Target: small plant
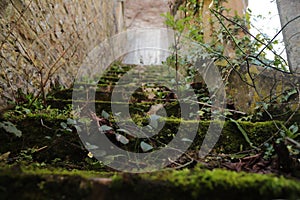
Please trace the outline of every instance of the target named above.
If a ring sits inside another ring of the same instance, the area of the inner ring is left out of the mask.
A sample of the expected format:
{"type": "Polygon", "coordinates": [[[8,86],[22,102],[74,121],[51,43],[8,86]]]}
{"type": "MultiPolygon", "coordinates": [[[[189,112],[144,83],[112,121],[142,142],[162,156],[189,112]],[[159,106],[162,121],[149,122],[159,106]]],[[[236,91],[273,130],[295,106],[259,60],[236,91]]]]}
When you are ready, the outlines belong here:
{"type": "Polygon", "coordinates": [[[279,144],[283,145],[288,149],[290,156],[298,155],[300,152],[300,142],[299,144],[296,140],[300,135],[299,128],[297,123],[295,123],[290,126],[290,127],[287,128],[284,124],[281,124],[281,129],[279,132],[279,137],[275,140],[274,144],[266,143],[265,146],[265,153],[264,158],[268,159],[269,158],[275,153],[274,145],[279,145],[279,144]]]}
{"type": "Polygon", "coordinates": [[[283,139],[288,138],[292,139],[296,139],[300,134],[298,125],[299,124],[295,123],[293,124],[288,128],[284,125],[282,125],[282,131],[281,129],[280,134],[282,138],[283,139]]]}
{"type": "Polygon", "coordinates": [[[19,130],[16,126],[16,125],[9,121],[3,121],[5,122],[0,122],[0,128],[2,128],[7,132],[13,134],[15,135],[13,136],[20,137],[22,136],[22,131],[19,130]]]}

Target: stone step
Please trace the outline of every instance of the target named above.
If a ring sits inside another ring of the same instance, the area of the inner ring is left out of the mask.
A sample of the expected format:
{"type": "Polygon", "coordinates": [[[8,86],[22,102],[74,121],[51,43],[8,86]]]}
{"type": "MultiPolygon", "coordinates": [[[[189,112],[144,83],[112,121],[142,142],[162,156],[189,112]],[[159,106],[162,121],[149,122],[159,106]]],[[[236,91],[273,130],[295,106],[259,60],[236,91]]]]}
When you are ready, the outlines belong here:
{"type": "MultiPolygon", "coordinates": [[[[122,102],[100,101],[90,101],[88,102],[84,100],[78,101],[80,100],[76,101],[73,102],[82,107],[83,107],[95,105],[95,109],[97,113],[101,113],[104,110],[110,114],[112,106],[118,107],[120,110],[124,110],[125,108],[129,107],[129,111],[132,115],[136,114],[145,115],[150,109],[153,105],[162,104],[164,103],[163,99],[160,103],[158,100],[155,104],[155,102],[144,102],[126,103],[122,102]]],[[[165,103],[164,106],[167,116],[181,117],[180,116],[180,106],[178,102],[176,101],[172,101],[174,102],[165,103]]],[[[47,104],[51,106],[53,108],[63,109],[68,105],[72,105],[72,100],[67,100],[48,99],[47,104]]],[[[156,113],[158,114],[161,112],[159,108],[156,113]]]]}
{"type": "Polygon", "coordinates": [[[104,87],[100,88],[97,88],[96,91],[94,89],[86,90],[79,89],[58,91],[50,96],[53,98],[59,100],[65,100],[72,99],[72,95],[73,93],[84,98],[93,94],[95,95],[95,100],[110,101],[112,93],[116,96],[132,98],[132,101],[136,101],[157,100],[163,100],[170,99],[170,96],[173,94],[172,91],[160,90],[162,91],[156,90],[151,90],[151,88],[145,92],[143,92],[140,88],[135,91],[131,94],[126,88],[122,88],[118,91],[117,89],[113,89],[112,87],[104,87]]]}
{"type": "MultiPolygon", "coordinates": [[[[22,138],[12,138],[11,133],[6,133],[4,129],[0,129],[0,149],[1,153],[5,153],[9,151],[15,151],[36,146],[47,146],[51,148],[52,141],[47,139],[45,141],[45,136],[54,136],[57,134],[57,130],[62,131],[60,123],[67,121],[68,116],[62,117],[61,115],[56,117],[45,114],[33,114],[25,118],[22,116],[10,116],[9,120],[17,126],[20,131],[22,131],[22,138]],[[41,126],[41,118],[43,122],[46,126],[41,126]],[[11,149],[11,145],[17,147],[15,149],[11,149]],[[47,128],[51,125],[52,129],[47,128]],[[9,143],[10,145],[3,145],[9,143]]],[[[215,129],[223,123],[219,121],[186,120],[179,118],[168,117],[170,118],[162,118],[163,121],[158,120],[158,123],[166,122],[158,135],[152,141],[161,140],[164,144],[168,137],[173,137],[178,131],[180,126],[183,133],[181,135],[182,138],[187,137],[196,130],[196,135],[191,144],[190,149],[199,150],[207,134],[208,129],[211,123],[214,123],[215,129]]],[[[216,145],[213,147],[213,153],[228,153],[232,154],[247,150],[254,150],[247,141],[244,136],[235,123],[229,121],[225,121],[222,131],[216,145]]],[[[260,122],[252,123],[253,122],[240,121],[239,125],[243,128],[252,144],[252,145],[257,147],[261,145],[278,131],[278,126],[279,128],[283,122],[275,121],[260,122]]],[[[62,141],[74,141],[79,140],[78,135],[75,131],[69,134],[62,134],[61,137],[62,141]]],[[[65,154],[71,154],[70,156],[74,153],[69,148],[54,148],[53,151],[60,151],[62,156],[68,156],[65,154]]],[[[55,153],[51,151],[41,152],[41,154],[45,153],[55,159],[55,153]]],[[[86,151],[83,149],[75,147],[79,151],[86,151]]],[[[146,117],[140,120],[147,121],[146,117]]],[[[113,124],[115,120],[111,119],[111,123],[113,124]]],[[[96,114],[101,117],[101,112],[96,114]]],[[[134,119],[128,119],[128,122],[132,121],[134,119]]],[[[58,137],[52,137],[53,141],[58,137]]],[[[62,147],[63,147],[65,143],[61,142],[62,147]]],[[[183,141],[187,143],[192,141],[183,141]]],[[[86,157],[86,154],[80,154],[86,157]]],[[[275,139],[281,136],[276,136],[275,139]]]]}
{"type": "Polygon", "coordinates": [[[213,200],[222,199],[297,199],[300,194],[299,180],[286,177],[267,174],[260,174],[240,172],[239,173],[223,169],[208,170],[197,166],[192,170],[187,169],[181,170],[167,170],[144,174],[116,173],[95,172],[80,170],[66,170],[64,171],[59,168],[43,169],[43,174],[41,169],[33,170],[15,166],[10,168],[1,166],[0,172],[0,188],[5,191],[0,193],[0,199],[79,199],[102,200],[118,200],[122,199],[143,200],[147,200],[158,199],[163,200],[202,199],[209,199],[213,200]]]}

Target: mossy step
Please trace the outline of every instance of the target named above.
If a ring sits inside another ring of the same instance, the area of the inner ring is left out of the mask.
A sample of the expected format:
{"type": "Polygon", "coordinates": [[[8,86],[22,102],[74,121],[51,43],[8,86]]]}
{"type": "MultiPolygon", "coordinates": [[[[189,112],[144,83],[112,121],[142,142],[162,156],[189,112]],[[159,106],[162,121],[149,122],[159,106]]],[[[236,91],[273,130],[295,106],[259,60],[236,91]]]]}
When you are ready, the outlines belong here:
{"type": "Polygon", "coordinates": [[[244,200],[261,199],[297,199],[300,195],[300,182],[298,181],[272,175],[254,174],[240,172],[238,173],[220,169],[216,169],[211,171],[202,169],[197,165],[192,171],[187,169],[179,171],[172,170],[145,174],[128,174],[118,173],[108,176],[99,174],[98,176],[95,172],[83,171],[78,171],[66,173],[55,169],[49,170],[45,169],[43,170],[29,171],[15,167],[0,169],[0,199],[79,199],[102,200],[117,200],[124,199],[149,200],[158,199],[162,200],[203,199],[210,199],[214,200],[221,199],[244,200]]]}
{"type": "MultiPolygon", "coordinates": [[[[113,102],[108,99],[108,101],[104,101],[98,100],[94,101],[90,101],[87,103],[84,99],[81,101],[79,100],[73,101],[77,104],[82,104],[82,106],[91,105],[95,105],[95,109],[98,113],[104,110],[111,113],[111,109],[112,105],[116,105],[121,109],[129,106],[130,112],[132,114],[139,114],[144,115],[150,109],[152,105],[156,105],[155,104],[154,102],[140,102],[133,103],[117,102],[113,102]]],[[[166,104],[165,107],[167,115],[168,116],[180,116],[180,107],[178,102],[176,101],[170,101],[172,102],[166,104]]],[[[70,100],[48,99],[46,103],[52,107],[50,108],[54,108],[63,109],[74,102],[70,100]]],[[[159,98],[156,103],[164,103],[165,101],[163,98],[160,102],[159,98]]]]}
{"type": "MultiPolygon", "coordinates": [[[[102,74],[109,75],[123,75],[127,73],[133,75],[144,75],[142,74],[150,75],[157,74],[162,75],[162,73],[157,70],[157,68],[155,69],[151,67],[149,68],[145,70],[146,69],[136,68],[132,68],[126,71],[124,70],[121,71],[108,69],[109,70],[107,70],[102,74]]],[[[164,75],[170,75],[166,73],[166,71],[161,71],[164,72],[164,75]]]]}
{"type": "Polygon", "coordinates": [[[115,72],[123,71],[127,71],[137,66],[135,65],[128,65],[119,63],[115,63],[113,64],[109,67],[110,72],[111,71],[117,71],[115,72]]]}
{"type": "MultiPolygon", "coordinates": [[[[76,88],[88,88],[97,86],[98,87],[104,87],[111,86],[120,85],[125,88],[134,86],[137,87],[158,87],[158,86],[162,87],[165,86],[160,84],[160,83],[164,83],[166,81],[165,78],[160,79],[159,77],[156,77],[152,79],[139,79],[141,78],[132,79],[127,81],[117,82],[108,81],[104,80],[97,83],[99,84],[89,83],[88,81],[86,82],[79,82],[81,81],[76,82],[76,88]]],[[[175,88],[177,86],[174,84],[171,86],[175,88]]]]}
{"type": "MultiPolygon", "coordinates": [[[[137,74],[131,75],[128,77],[126,77],[126,79],[135,80],[143,80],[143,82],[158,81],[163,81],[167,79],[165,78],[172,78],[174,79],[176,77],[169,77],[161,76],[161,74],[157,73],[159,74],[148,76],[150,75],[139,75],[137,74]]],[[[100,78],[99,77],[99,82],[118,82],[121,77],[115,76],[114,76],[105,75],[100,78]]]]}
{"type": "Polygon", "coordinates": [[[161,74],[160,72],[154,71],[147,71],[147,74],[146,74],[143,72],[136,71],[132,72],[131,71],[129,72],[123,72],[121,73],[117,72],[119,73],[113,72],[105,72],[103,76],[101,77],[119,77],[119,78],[123,76],[128,76],[137,78],[140,77],[152,77],[150,78],[159,77],[173,77],[169,74],[161,74]]]}
{"type": "Polygon", "coordinates": [[[118,176],[114,178],[109,186],[110,190],[106,195],[112,199],[119,199],[125,196],[135,199],[166,199],[170,200],[195,199],[230,199],[234,200],[271,199],[277,199],[281,198],[288,199],[295,199],[299,197],[300,191],[300,186],[299,181],[286,179],[283,177],[276,177],[271,175],[253,174],[241,172],[238,173],[220,169],[216,169],[211,171],[198,168],[191,170],[186,169],[181,171],[174,171],[176,170],[137,175],[124,175],[118,179],[118,176]]]}
{"type": "Polygon", "coordinates": [[[118,82],[120,78],[121,77],[111,76],[103,76],[99,79],[99,83],[104,82],[118,82]]]}
{"type": "MultiPolygon", "coordinates": [[[[91,96],[91,94],[95,94],[95,100],[108,101],[112,100],[111,99],[113,91],[115,95],[120,96],[127,96],[135,100],[136,101],[143,101],[148,100],[148,96],[146,92],[141,92],[141,89],[136,89],[138,90],[133,93],[129,92],[129,90],[123,89],[118,90],[116,89],[112,89],[108,87],[103,87],[101,88],[97,88],[96,91],[94,89],[86,90],[81,89],[67,90],[60,91],[52,94],[51,97],[52,99],[61,100],[70,100],[72,99],[73,91],[76,96],[83,96],[81,97],[91,96]]],[[[169,91],[163,91],[159,93],[161,97],[166,97],[173,92],[169,91]]],[[[157,100],[158,96],[154,96],[157,100]]],[[[149,90],[148,94],[151,93],[149,90]]],[[[50,95],[49,98],[50,100],[50,95]]]]}
{"type": "MultiPolygon", "coordinates": [[[[238,122],[243,129],[252,143],[252,148],[246,140],[242,133],[237,127],[235,123],[229,121],[225,121],[225,122],[217,142],[213,149],[213,152],[220,153],[237,153],[241,151],[253,149],[253,146],[260,146],[264,144],[267,140],[278,131],[277,127],[279,126],[280,122],[275,122],[271,121],[265,122],[258,122],[254,123],[250,122],[238,122]]],[[[195,150],[200,150],[202,143],[207,135],[208,129],[212,121],[188,121],[180,119],[172,118],[167,118],[163,119],[165,123],[161,131],[165,135],[171,135],[177,133],[179,126],[182,133],[186,133],[188,139],[189,134],[194,130],[194,127],[198,126],[198,132],[195,137],[191,144],[190,149],[195,150]]],[[[221,126],[221,122],[213,121],[215,127],[221,126]]],[[[216,137],[218,135],[213,135],[216,137]]]]}
{"type": "MultiPolygon", "coordinates": [[[[57,156],[63,159],[67,158],[73,160],[81,159],[87,155],[86,150],[67,145],[72,143],[76,144],[80,143],[79,137],[74,129],[71,133],[61,127],[61,122],[66,122],[68,118],[62,119],[58,115],[52,116],[45,114],[29,114],[26,118],[19,116],[14,117],[10,116],[8,117],[11,122],[17,125],[17,128],[22,131],[22,137],[19,138],[10,133],[5,132],[3,129],[0,129],[0,153],[12,152],[17,152],[23,149],[47,146],[46,150],[37,153],[36,156],[46,160],[53,159],[57,156]],[[56,140],[60,140],[59,144],[53,145],[56,140]],[[44,126],[40,123],[42,119],[44,126]],[[56,137],[58,133],[60,136],[56,137]]],[[[188,136],[193,132],[194,127],[198,127],[198,132],[190,146],[190,150],[199,150],[202,144],[204,138],[207,134],[208,128],[211,122],[209,121],[188,121],[177,119],[167,118],[163,127],[156,139],[166,144],[177,132],[179,127],[181,128],[182,132],[188,136]]],[[[236,153],[242,150],[253,149],[233,122],[225,122],[222,132],[218,141],[213,150],[214,152],[221,153],[236,153]]],[[[255,123],[247,122],[240,122],[240,126],[243,128],[252,144],[252,145],[257,146],[261,145],[275,133],[279,130],[277,128],[280,122],[259,122],[255,123]]],[[[214,122],[218,124],[220,122],[214,122]]],[[[132,145],[135,145],[134,141],[132,145]]]]}
{"type": "Polygon", "coordinates": [[[124,75],[124,74],[129,72],[131,75],[138,74],[143,74],[145,70],[146,67],[147,69],[146,71],[148,75],[151,74],[155,74],[162,75],[157,70],[150,66],[141,66],[123,65],[119,65],[117,66],[111,66],[108,68],[106,70],[103,74],[108,75],[117,76],[124,75]]]}
{"type": "MultiPolygon", "coordinates": [[[[48,96],[49,99],[64,100],[68,100],[72,99],[73,93],[79,96],[91,96],[91,94],[96,94],[96,100],[101,100],[105,101],[110,100],[111,93],[119,94],[130,95],[134,97],[137,101],[148,100],[148,94],[160,95],[155,98],[168,96],[168,94],[173,93],[171,89],[164,86],[159,85],[155,84],[144,84],[140,86],[135,85],[134,82],[126,85],[121,85],[121,87],[117,87],[113,84],[98,84],[97,86],[90,84],[77,84],[74,88],[57,91],[51,93],[48,96]],[[128,92],[133,90],[131,89],[136,89],[133,94],[128,92]]],[[[180,94],[184,96],[184,92],[189,92],[193,91],[197,94],[203,95],[207,91],[200,91],[196,89],[186,89],[180,94]]]]}
{"type": "MultiPolygon", "coordinates": [[[[169,88],[165,86],[153,83],[152,83],[137,85],[137,83],[131,83],[127,84],[117,83],[119,84],[113,83],[104,83],[95,85],[91,84],[78,83],[75,88],[67,89],[63,90],[54,92],[53,94],[66,92],[71,91],[88,90],[86,89],[92,90],[96,89],[96,91],[109,91],[114,90],[116,85],[120,85],[122,87],[118,88],[123,91],[126,90],[134,88],[142,88],[147,89],[147,88],[151,90],[156,91],[159,89],[163,91],[161,92],[168,91],[169,91],[173,88],[169,88]]],[[[176,85],[175,85],[171,87],[174,87],[175,89],[176,85]]]]}

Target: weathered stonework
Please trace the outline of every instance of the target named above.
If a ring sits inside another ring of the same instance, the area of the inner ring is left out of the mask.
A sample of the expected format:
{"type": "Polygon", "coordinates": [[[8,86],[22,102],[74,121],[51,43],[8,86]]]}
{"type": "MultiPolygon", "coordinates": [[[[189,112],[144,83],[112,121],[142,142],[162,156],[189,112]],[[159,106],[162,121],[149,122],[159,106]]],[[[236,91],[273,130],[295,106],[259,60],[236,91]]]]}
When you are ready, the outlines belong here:
{"type": "MultiPolygon", "coordinates": [[[[229,78],[229,82],[227,86],[227,95],[235,106],[236,109],[242,111],[249,113],[253,112],[257,106],[262,106],[264,102],[269,102],[267,105],[276,107],[283,112],[283,108],[288,109],[288,105],[292,109],[296,109],[297,105],[299,104],[298,99],[294,94],[293,98],[288,98],[290,103],[284,102],[280,102],[280,98],[283,98],[283,95],[294,88],[296,83],[299,82],[299,78],[295,76],[269,69],[265,70],[257,66],[251,66],[250,69],[251,77],[247,74],[239,74],[233,71],[229,78]],[[255,85],[255,88],[251,86],[248,85],[255,85]],[[279,99],[275,99],[276,96],[279,99]]],[[[284,116],[284,113],[281,114],[284,116]]]]}
{"type": "Polygon", "coordinates": [[[123,28],[122,15],[123,15],[121,1],[104,0],[98,1],[94,0],[90,1],[49,0],[45,1],[21,0],[14,0],[10,1],[1,1],[0,12],[0,83],[1,105],[7,100],[14,100],[18,98],[17,90],[20,89],[25,93],[46,93],[51,84],[55,86],[70,86],[72,83],[78,68],[89,51],[106,38],[111,36],[119,31],[123,28]]]}
{"type": "Polygon", "coordinates": [[[291,1],[278,0],[277,3],[278,8],[280,17],[281,25],[283,28],[284,26],[283,33],[284,43],[285,43],[288,60],[288,63],[292,71],[297,73],[298,75],[300,72],[300,56],[299,58],[300,50],[300,32],[299,34],[300,26],[300,21],[299,14],[300,4],[298,0],[289,0],[291,1]]]}

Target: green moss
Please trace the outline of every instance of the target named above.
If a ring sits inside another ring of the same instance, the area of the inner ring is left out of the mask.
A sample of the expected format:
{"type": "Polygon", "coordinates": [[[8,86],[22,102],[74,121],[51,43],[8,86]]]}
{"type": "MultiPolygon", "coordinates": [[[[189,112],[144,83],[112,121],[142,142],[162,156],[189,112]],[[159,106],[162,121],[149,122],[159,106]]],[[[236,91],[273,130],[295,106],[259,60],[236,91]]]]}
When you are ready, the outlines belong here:
{"type": "MultiPolygon", "coordinates": [[[[75,130],[71,133],[61,128],[60,122],[66,122],[67,117],[62,115],[60,116],[48,115],[45,113],[40,113],[38,114],[30,114],[26,117],[22,116],[11,117],[11,121],[22,131],[23,136],[20,138],[15,137],[11,134],[6,133],[3,129],[0,129],[0,153],[5,153],[9,151],[13,153],[19,152],[21,149],[34,148],[40,148],[47,146],[46,151],[42,151],[35,154],[38,160],[44,160],[46,156],[47,160],[58,158],[65,160],[81,160],[86,158],[87,152],[81,146],[81,142],[78,135],[75,130]],[[41,124],[41,120],[43,120],[44,125],[41,124]]],[[[179,126],[182,128],[183,132],[188,139],[195,126],[198,126],[198,132],[190,148],[190,149],[199,150],[206,135],[211,121],[187,121],[176,118],[165,118],[165,124],[163,128],[157,136],[157,137],[161,142],[168,143],[178,131],[179,126]]],[[[225,122],[222,132],[214,150],[218,152],[231,153],[235,153],[241,150],[246,150],[251,148],[236,125],[231,122],[225,122]]],[[[262,144],[275,133],[277,132],[276,125],[272,122],[258,122],[254,123],[248,122],[240,122],[241,127],[245,130],[249,138],[255,147],[262,144]]],[[[144,123],[146,119],[142,118],[140,121],[136,118],[135,122],[144,123]]],[[[275,122],[278,124],[281,122],[275,122]]]]}
{"type": "Polygon", "coordinates": [[[25,165],[27,166],[19,165],[5,165],[4,167],[2,163],[0,166],[0,173],[4,172],[7,174],[11,174],[17,172],[14,170],[16,170],[23,174],[30,175],[51,175],[72,176],[79,176],[85,178],[107,177],[110,177],[116,174],[114,173],[116,172],[93,171],[95,170],[81,170],[75,169],[69,170],[65,168],[61,168],[53,167],[50,166],[46,168],[44,167],[39,167],[32,165],[25,165]]]}
{"type": "Polygon", "coordinates": [[[238,172],[216,169],[211,171],[202,169],[197,165],[194,170],[185,169],[180,171],[172,170],[167,170],[158,172],[142,174],[110,173],[102,173],[91,171],[74,170],[70,171],[61,168],[55,169],[39,169],[34,167],[0,166],[0,190],[6,191],[6,193],[0,193],[0,199],[25,197],[31,199],[34,197],[40,197],[37,199],[59,199],[64,196],[68,199],[90,199],[96,190],[104,192],[102,198],[111,200],[118,199],[140,199],[147,200],[159,198],[163,200],[178,199],[273,199],[277,198],[288,199],[296,199],[300,194],[300,186],[299,181],[288,179],[281,176],[257,174],[238,172]],[[110,178],[111,182],[105,183],[97,182],[98,178],[110,178]],[[13,191],[19,191],[15,194],[13,191]]]}
{"type": "MultiPolygon", "coordinates": [[[[219,140],[214,148],[217,152],[232,153],[238,152],[241,150],[251,149],[251,146],[249,145],[240,131],[234,123],[226,121],[224,124],[219,140]]],[[[208,128],[211,122],[212,121],[186,121],[179,119],[167,118],[169,119],[165,119],[165,125],[161,132],[163,132],[163,135],[168,135],[172,134],[177,133],[179,125],[187,135],[192,132],[193,128],[192,127],[198,126],[198,133],[195,138],[193,143],[190,148],[199,150],[204,139],[207,134],[208,128]]],[[[275,123],[279,124],[281,122],[258,122],[254,123],[250,122],[240,122],[241,127],[245,130],[249,138],[254,146],[258,146],[262,144],[275,133],[277,132],[276,124],[275,123]]],[[[222,122],[214,122],[220,124],[222,122]]]]}
{"type": "MultiPolygon", "coordinates": [[[[67,110],[60,110],[56,108],[51,108],[49,109],[39,110],[35,111],[33,110],[32,112],[25,114],[19,114],[12,110],[7,112],[4,114],[2,119],[0,120],[7,121],[12,121],[16,123],[28,120],[32,120],[35,121],[43,119],[43,120],[48,121],[52,121],[52,122],[64,120],[70,118],[71,114],[70,115],[71,109],[67,110]]],[[[66,109],[66,107],[63,108],[66,109]]]]}
{"type": "Polygon", "coordinates": [[[192,170],[170,171],[158,172],[149,174],[135,175],[124,175],[113,179],[113,184],[111,188],[113,194],[111,199],[117,199],[122,196],[129,195],[133,193],[141,199],[156,199],[158,194],[160,199],[272,199],[276,198],[295,199],[300,195],[300,185],[298,181],[287,179],[283,177],[278,177],[271,175],[254,174],[239,172],[240,173],[225,170],[217,169],[211,171],[198,168],[192,170]]]}
{"type": "Polygon", "coordinates": [[[12,169],[14,170],[10,172],[5,171],[0,173],[0,199],[64,199],[85,199],[90,194],[92,187],[90,181],[79,176],[73,175],[75,176],[57,175],[33,175],[20,172],[16,172],[16,169],[12,169]]]}
{"type": "Polygon", "coordinates": [[[279,198],[288,197],[289,198],[299,196],[300,188],[299,182],[288,180],[282,177],[276,177],[269,175],[253,174],[249,174],[242,172],[239,173],[217,169],[210,171],[206,171],[195,169],[194,171],[186,170],[173,172],[172,175],[167,178],[171,183],[186,190],[193,190],[193,197],[206,196],[209,194],[209,197],[222,198],[238,197],[242,194],[243,199],[253,199],[258,198],[262,199],[275,198],[279,198]],[[215,194],[214,191],[219,191],[215,194]]]}
{"type": "Polygon", "coordinates": [[[81,142],[78,135],[75,131],[70,132],[66,130],[62,129],[60,123],[67,121],[64,119],[55,119],[51,117],[48,118],[40,115],[32,115],[34,116],[29,116],[23,119],[19,118],[10,120],[22,131],[22,137],[18,138],[6,132],[2,129],[0,129],[0,153],[11,152],[11,157],[16,157],[17,160],[33,162],[42,162],[51,163],[55,159],[59,159],[63,162],[67,162],[76,163],[82,162],[87,156],[87,151],[82,147],[81,142]],[[43,120],[43,126],[41,120],[43,120]]]}

